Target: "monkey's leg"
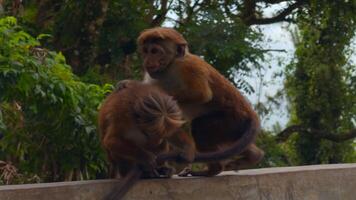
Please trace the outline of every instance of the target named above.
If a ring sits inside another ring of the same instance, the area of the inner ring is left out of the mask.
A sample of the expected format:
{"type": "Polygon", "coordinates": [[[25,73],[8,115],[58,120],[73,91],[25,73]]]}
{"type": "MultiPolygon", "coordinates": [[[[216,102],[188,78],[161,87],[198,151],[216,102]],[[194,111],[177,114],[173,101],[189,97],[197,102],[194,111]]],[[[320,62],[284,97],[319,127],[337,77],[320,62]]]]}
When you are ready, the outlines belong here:
{"type": "Polygon", "coordinates": [[[108,152],[107,150],[107,154],[109,163],[108,170],[108,174],[109,178],[117,178],[118,176],[118,167],[117,163],[112,157],[109,150],[108,152]]]}
{"type": "Polygon", "coordinates": [[[260,149],[254,144],[251,144],[241,155],[242,157],[232,161],[228,163],[225,167],[226,170],[236,170],[245,169],[257,164],[262,160],[264,156],[264,152],[260,149]]]}
{"type": "MultiPolygon", "coordinates": [[[[228,131],[233,128],[233,124],[228,122],[232,119],[223,112],[214,112],[199,117],[195,119],[191,122],[191,131],[195,142],[196,148],[199,152],[215,152],[220,150],[219,146],[231,138],[225,138],[224,133],[228,131]],[[225,132],[220,132],[223,130],[225,132]]],[[[190,175],[195,176],[213,176],[219,174],[224,169],[224,165],[220,162],[213,162],[207,163],[207,169],[200,171],[193,171],[189,166],[182,171],[182,172],[177,175],[181,176],[186,176],[190,175]]]]}
{"type": "Polygon", "coordinates": [[[110,162],[109,167],[108,173],[110,179],[111,178],[113,179],[118,177],[118,172],[117,174],[118,170],[118,166],[116,162],[110,162]]]}
{"type": "Polygon", "coordinates": [[[208,168],[207,170],[199,171],[193,171],[190,166],[190,168],[186,168],[181,172],[177,175],[182,176],[190,176],[188,175],[195,176],[214,176],[220,173],[221,171],[226,170],[236,170],[245,169],[252,166],[257,164],[262,160],[264,156],[264,152],[260,149],[254,144],[252,144],[241,154],[241,158],[239,158],[230,162],[224,167],[224,165],[223,164],[218,162],[214,163],[210,163],[208,164],[208,168]]]}
{"type": "Polygon", "coordinates": [[[121,177],[125,177],[135,165],[132,161],[125,159],[119,159],[116,161],[116,165],[118,170],[121,177]]]}

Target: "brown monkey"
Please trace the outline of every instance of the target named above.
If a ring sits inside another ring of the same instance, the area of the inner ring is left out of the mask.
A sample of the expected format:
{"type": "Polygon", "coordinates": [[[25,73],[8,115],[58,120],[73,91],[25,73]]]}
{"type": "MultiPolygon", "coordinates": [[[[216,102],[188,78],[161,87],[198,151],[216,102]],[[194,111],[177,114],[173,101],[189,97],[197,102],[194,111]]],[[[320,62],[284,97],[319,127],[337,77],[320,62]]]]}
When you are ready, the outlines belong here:
{"type": "Polygon", "coordinates": [[[169,178],[173,173],[173,169],[168,167],[163,161],[156,163],[156,154],[168,151],[167,138],[180,137],[176,140],[181,141],[180,146],[185,145],[184,153],[181,155],[185,160],[192,161],[194,154],[194,141],[188,141],[189,137],[179,129],[183,123],[181,112],[175,100],[155,87],[134,81],[130,81],[130,87],[116,90],[106,98],[99,112],[99,124],[102,146],[106,150],[111,167],[110,175],[113,179],[116,175],[116,171],[117,167],[120,175],[124,180],[123,187],[113,193],[109,199],[122,197],[135,182],[141,177],[146,177],[151,178],[164,176],[169,178]]]}
{"type": "MultiPolygon", "coordinates": [[[[189,169],[180,174],[183,176],[190,174],[194,176],[212,176],[217,174],[224,170],[224,166],[229,166],[229,170],[232,166],[237,169],[258,163],[263,158],[264,152],[254,145],[256,136],[260,129],[260,123],[257,115],[249,103],[235,87],[216,70],[210,65],[197,56],[192,54],[188,51],[187,42],[182,35],[173,29],[167,28],[154,28],[145,30],[141,33],[137,41],[140,53],[142,57],[145,74],[144,82],[158,86],[177,100],[179,105],[183,112],[185,119],[191,121],[191,128],[197,151],[195,158],[196,162],[208,162],[208,169],[203,171],[193,172],[189,169]],[[238,155],[243,157],[238,160],[232,158],[238,155]]],[[[175,159],[175,153],[161,156],[159,160],[175,159]]]]}

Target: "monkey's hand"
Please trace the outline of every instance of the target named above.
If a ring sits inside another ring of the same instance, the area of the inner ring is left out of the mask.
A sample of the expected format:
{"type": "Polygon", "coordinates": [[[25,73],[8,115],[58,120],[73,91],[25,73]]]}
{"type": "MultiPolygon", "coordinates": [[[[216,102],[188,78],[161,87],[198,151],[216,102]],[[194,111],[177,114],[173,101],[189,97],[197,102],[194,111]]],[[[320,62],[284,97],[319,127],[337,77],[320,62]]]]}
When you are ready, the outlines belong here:
{"type": "Polygon", "coordinates": [[[116,83],[115,87],[115,91],[119,91],[126,88],[128,88],[136,81],[125,79],[127,80],[122,80],[116,83]]]}
{"type": "Polygon", "coordinates": [[[146,151],[145,153],[146,153],[144,158],[143,161],[143,162],[146,167],[147,168],[156,169],[158,167],[157,160],[156,162],[157,157],[156,155],[150,152],[146,151]]]}

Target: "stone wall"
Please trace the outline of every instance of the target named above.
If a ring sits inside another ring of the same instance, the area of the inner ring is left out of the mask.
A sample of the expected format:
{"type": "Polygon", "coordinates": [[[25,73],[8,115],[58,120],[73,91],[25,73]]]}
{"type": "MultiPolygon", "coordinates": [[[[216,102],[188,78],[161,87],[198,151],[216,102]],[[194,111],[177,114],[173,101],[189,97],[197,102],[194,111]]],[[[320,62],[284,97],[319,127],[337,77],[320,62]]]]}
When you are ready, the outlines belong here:
{"type": "MultiPolygon", "coordinates": [[[[209,178],[180,178],[148,180],[142,180],[132,188],[125,198],[127,200],[131,199],[140,200],[195,200],[213,200],[217,199],[222,200],[309,200],[356,200],[356,164],[337,164],[335,165],[319,165],[294,167],[272,168],[249,170],[242,170],[237,173],[233,172],[226,172],[218,176],[209,178]]],[[[113,189],[120,186],[120,180],[97,180],[93,181],[64,182],[56,183],[0,186],[0,200],[101,200],[105,196],[113,189]]]]}

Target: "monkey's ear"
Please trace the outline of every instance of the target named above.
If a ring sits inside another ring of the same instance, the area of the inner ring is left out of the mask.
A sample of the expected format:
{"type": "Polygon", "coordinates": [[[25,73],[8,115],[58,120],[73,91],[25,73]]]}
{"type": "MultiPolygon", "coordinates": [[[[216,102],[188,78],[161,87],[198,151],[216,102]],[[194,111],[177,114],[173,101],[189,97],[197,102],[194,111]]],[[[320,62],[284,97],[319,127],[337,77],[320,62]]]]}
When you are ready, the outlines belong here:
{"type": "Polygon", "coordinates": [[[177,45],[177,57],[184,57],[185,55],[186,49],[186,45],[177,45]]]}

